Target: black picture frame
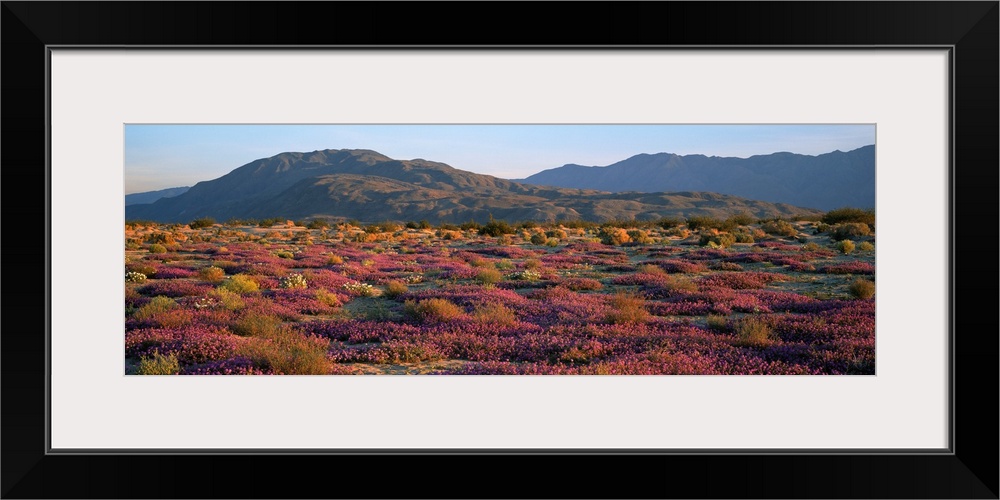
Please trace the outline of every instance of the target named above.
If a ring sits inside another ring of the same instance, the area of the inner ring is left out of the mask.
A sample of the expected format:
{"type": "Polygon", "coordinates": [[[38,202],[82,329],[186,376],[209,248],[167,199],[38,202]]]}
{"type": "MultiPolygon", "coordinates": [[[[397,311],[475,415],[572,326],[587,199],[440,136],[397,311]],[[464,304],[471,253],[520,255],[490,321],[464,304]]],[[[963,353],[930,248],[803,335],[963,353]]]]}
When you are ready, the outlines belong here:
{"type": "Polygon", "coordinates": [[[998,213],[998,94],[999,2],[670,2],[561,3],[547,10],[534,3],[114,2],[2,2],[2,7],[2,163],[7,197],[2,217],[10,238],[1,250],[8,269],[2,344],[2,497],[7,498],[194,498],[429,497],[948,498],[998,498],[998,341],[995,220],[998,213]],[[353,455],[217,453],[49,454],[46,436],[47,330],[50,234],[39,236],[37,228],[48,220],[47,105],[48,47],[165,46],[219,47],[410,46],[498,46],[683,47],[895,48],[950,47],[952,80],[952,318],[952,446],[948,453],[920,454],[705,453],[685,454],[473,453],[367,454],[353,455]],[[575,470],[569,477],[556,471],[575,470]]]}

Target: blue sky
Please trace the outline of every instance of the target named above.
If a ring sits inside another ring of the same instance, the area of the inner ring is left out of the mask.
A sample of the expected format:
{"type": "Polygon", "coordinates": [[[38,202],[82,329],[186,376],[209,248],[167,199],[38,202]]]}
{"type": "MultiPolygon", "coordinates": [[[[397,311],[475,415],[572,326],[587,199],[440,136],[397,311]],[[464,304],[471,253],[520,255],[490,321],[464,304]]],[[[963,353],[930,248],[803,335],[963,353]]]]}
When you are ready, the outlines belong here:
{"type": "Polygon", "coordinates": [[[607,165],[641,153],[704,154],[710,156],[746,157],[783,151],[817,156],[835,150],[847,151],[875,143],[875,125],[125,125],[125,194],[182,186],[217,178],[247,163],[284,152],[306,152],[325,149],[371,149],[396,159],[420,158],[446,163],[456,168],[504,178],[523,178],[540,171],[572,163],[584,165],[607,165]]]}

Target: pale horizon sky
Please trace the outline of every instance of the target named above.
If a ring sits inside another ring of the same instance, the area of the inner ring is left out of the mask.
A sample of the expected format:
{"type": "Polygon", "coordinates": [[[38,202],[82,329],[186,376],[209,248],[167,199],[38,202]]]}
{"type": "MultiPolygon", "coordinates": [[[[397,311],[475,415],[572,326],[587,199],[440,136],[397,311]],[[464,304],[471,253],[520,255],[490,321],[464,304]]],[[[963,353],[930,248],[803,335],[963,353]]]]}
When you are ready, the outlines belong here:
{"type": "Polygon", "coordinates": [[[480,125],[154,125],[130,124],[125,126],[124,170],[125,194],[194,185],[198,182],[216,179],[245,164],[286,152],[308,152],[327,149],[370,149],[400,161],[421,158],[445,163],[455,168],[508,179],[523,178],[542,171],[571,163],[590,166],[605,166],[642,153],[704,154],[708,156],[745,157],[780,152],[817,155],[839,150],[848,151],[875,143],[875,125],[480,125]]]}

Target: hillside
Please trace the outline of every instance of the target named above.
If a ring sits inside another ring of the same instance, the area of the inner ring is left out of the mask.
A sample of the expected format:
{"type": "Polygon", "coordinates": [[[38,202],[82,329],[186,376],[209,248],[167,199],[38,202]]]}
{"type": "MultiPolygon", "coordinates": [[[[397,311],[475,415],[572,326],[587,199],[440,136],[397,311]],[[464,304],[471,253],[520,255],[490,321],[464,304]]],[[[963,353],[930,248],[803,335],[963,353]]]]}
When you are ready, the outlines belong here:
{"type": "Polygon", "coordinates": [[[484,222],[489,219],[550,221],[565,220],[651,219],[671,215],[679,216],[708,215],[721,217],[747,211],[759,217],[812,214],[818,211],[780,203],[770,203],[714,193],[688,192],[660,193],[612,193],[604,191],[536,186],[460,170],[445,164],[421,159],[396,160],[370,150],[325,150],[306,153],[285,153],[246,164],[217,179],[198,183],[180,196],[159,199],[155,203],[126,206],[126,219],[146,219],[164,222],[186,222],[201,217],[212,217],[218,220],[264,217],[354,219],[367,222],[390,220],[427,220],[433,223],[475,221],[484,222]]]}
{"type": "Polygon", "coordinates": [[[875,146],[871,145],[848,152],[836,151],[815,156],[787,153],[778,153],[741,158],[694,155],[682,156],[668,153],[640,154],[607,166],[593,167],[570,164],[540,172],[520,181],[528,184],[624,192],[628,191],[651,192],[702,191],[734,195],[752,199],[828,210],[846,206],[866,208],[875,206],[875,146]]]}

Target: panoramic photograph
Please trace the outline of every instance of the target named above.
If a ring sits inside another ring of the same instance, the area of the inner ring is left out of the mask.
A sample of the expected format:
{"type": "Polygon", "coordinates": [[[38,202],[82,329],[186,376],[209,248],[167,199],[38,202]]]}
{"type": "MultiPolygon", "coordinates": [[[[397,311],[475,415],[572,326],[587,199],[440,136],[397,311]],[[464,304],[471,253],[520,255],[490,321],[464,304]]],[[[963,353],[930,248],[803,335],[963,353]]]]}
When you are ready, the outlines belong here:
{"type": "Polygon", "coordinates": [[[124,129],[124,374],[129,375],[875,375],[876,303],[876,125],[186,125],[127,124],[124,129]]]}

